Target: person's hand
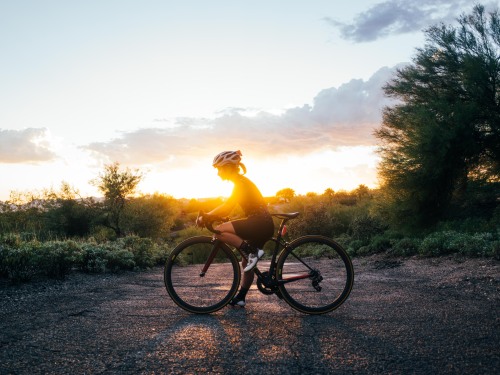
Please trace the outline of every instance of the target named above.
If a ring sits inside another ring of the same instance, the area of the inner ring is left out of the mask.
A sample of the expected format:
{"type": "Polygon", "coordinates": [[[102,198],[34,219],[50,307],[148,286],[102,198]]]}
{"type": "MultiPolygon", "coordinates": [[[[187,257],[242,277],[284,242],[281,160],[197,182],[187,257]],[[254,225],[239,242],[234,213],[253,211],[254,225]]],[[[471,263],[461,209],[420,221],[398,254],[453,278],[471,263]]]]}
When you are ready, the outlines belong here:
{"type": "Polygon", "coordinates": [[[200,227],[204,227],[203,215],[202,217],[202,215],[198,215],[197,219],[196,220],[196,226],[200,227]]]}

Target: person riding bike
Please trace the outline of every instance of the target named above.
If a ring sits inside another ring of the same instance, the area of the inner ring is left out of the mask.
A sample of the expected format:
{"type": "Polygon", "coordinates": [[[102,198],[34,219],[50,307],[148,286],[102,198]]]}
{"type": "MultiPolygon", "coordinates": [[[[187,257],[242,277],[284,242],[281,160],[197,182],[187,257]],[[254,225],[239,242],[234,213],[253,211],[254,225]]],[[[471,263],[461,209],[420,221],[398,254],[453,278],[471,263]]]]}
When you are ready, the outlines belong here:
{"type": "MultiPolygon", "coordinates": [[[[248,260],[244,258],[242,262],[244,273],[239,293],[229,303],[233,306],[245,306],[245,298],[254,278],[253,270],[259,260],[264,254],[262,248],[267,240],[274,235],[274,224],[261,193],[254,183],[244,176],[247,168],[241,162],[242,152],[238,151],[224,151],[215,156],[212,166],[218,169],[218,174],[221,179],[230,181],[235,185],[231,195],[227,201],[206,214],[220,217],[227,216],[238,204],[242,209],[246,217],[244,218],[223,223],[217,226],[216,230],[220,232],[216,237],[227,244],[237,248],[248,255],[248,260]]],[[[202,215],[197,221],[197,225],[203,226],[204,220],[202,215]]]]}

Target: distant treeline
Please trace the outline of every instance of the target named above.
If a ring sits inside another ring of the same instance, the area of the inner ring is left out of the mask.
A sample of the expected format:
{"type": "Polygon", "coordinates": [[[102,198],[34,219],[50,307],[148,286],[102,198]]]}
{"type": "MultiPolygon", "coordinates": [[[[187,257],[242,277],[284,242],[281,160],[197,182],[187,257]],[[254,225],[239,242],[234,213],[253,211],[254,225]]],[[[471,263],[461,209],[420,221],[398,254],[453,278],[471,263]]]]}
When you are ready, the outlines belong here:
{"type": "MultiPolygon", "coordinates": [[[[199,210],[208,211],[221,203],[223,198],[180,200],[157,194],[126,198],[121,206],[120,219],[110,225],[108,221],[114,212],[105,199],[82,199],[68,194],[68,185],[58,193],[52,192],[52,199],[37,199],[22,204],[2,203],[0,215],[0,276],[15,281],[25,281],[40,277],[64,278],[72,270],[87,272],[113,272],[123,270],[138,270],[162,264],[177,243],[190,236],[210,233],[193,225],[199,210]],[[64,190],[66,195],[59,196],[64,190]]],[[[288,223],[288,238],[309,234],[320,234],[333,238],[347,249],[352,256],[366,255],[383,252],[391,256],[436,256],[447,254],[500,258],[500,207],[490,207],[487,211],[480,205],[469,204],[467,209],[460,210],[458,206],[451,211],[448,218],[425,230],[412,230],[390,221],[384,210],[384,194],[379,190],[371,190],[362,185],[350,192],[328,189],[322,194],[295,195],[292,188],[283,189],[276,196],[266,198],[271,212],[300,212],[300,216],[288,223]]],[[[477,191],[477,199],[484,200],[488,192],[477,191]]],[[[236,211],[234,217],[242,213],[236,211]]]]}
{"type": "MultiPolygon", "coordinates": [[[[350,192],[327,190],[322,194],[296,195],[292,188],[283,189],[267,199],[271,211],[299,211],[301,215],[289,223],[290,235],[321,234],[336,239],[354,256],[383,252],[398,256],[455,254],[500,257],[500,19],[498,8],[487,15],[483,6],[477,4],[471,14],[460,16],[457,26],[437,25],[426,30],[426,44],[417,51],[412,63],[397,71],[395,77],[383,87],[386,96],[394,99],[395,104],[384,109],[382,124],[375,134],[379,142],[379,189],[371,190],[362,185],[350,192]]],[[[13,193],[8,202],[0,203],[0,276],[22,280],[38,275],[61,277],[72,269],[94,272],[148,267],[161,262],[177,241],[201,232],[192,226],[199,210],[208,211],[220,203],[222,199],[202,200],[177,200],[162,194],[136,195],[136,187],[144,176],[139,170],[121,169],[118,162],[110,165],[92,182],[103,195],[100,199],[80,197],[77,189],[63,182],[59,191],[49,190],[38,193],[13,193]]]]}

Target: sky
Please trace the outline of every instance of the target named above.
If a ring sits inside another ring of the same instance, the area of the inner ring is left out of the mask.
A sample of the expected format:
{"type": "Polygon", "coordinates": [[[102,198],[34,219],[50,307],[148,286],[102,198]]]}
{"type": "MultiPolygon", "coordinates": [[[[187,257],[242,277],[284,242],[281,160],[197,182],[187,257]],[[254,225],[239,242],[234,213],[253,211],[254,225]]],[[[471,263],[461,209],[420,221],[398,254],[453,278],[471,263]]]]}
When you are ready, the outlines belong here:
{"type": "MultiPolygon", "coordinates": [[[[377,140],[372,133],[381,125],[382,109],[392,103],[383,95],[382,86],[394,76],[396,69],[410,63],[417,50],[425,45],[425,28],[438,23],[454,24],[460,14],[469,13],[476,2],[471,0],[354,0],[347,2],[327,0],[255,0],[251,1],[223,0],[85,0],[0,0],[0,200],[9,200],[10,193],[58,189],[63,181],[77,189],[82,196],[96,196],[100,194],[90,182],[102,173],[106,164],[117,162],[124,168],[137,169],[145,175],[137,189],[144,194],[157,192],[179,198],[229,196],[232,186],[220,180],[211,164],[215,154],[227,150],[241,150],[248,175],[267,197],[284,188],[292,188],[298,193],[350,190],[361,184],[377,187],[377,140]]],[[[481,2],[488,9],[498,8],[498,0],[481,2]]]]}

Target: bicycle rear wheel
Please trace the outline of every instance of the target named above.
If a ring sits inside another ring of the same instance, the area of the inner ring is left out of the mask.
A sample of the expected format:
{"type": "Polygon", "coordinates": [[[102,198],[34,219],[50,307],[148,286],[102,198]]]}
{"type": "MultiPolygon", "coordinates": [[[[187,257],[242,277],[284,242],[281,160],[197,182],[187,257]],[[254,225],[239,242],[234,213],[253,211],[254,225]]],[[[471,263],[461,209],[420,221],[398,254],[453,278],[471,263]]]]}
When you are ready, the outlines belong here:
{"type": "Polygon", "coordinates": [[[172,252],[167,260],[164,271],[164,282],[168,293],[174,302],[183,309],[193,313],[212,313],[227,305],[235,294],[240,283],[241,273],[237,257],[226,244],[206,236],[200,236],[187,239],[178,245],[172,252]]]}
{"type": "Polygon", "coordinates": [[[337,308],[347,299],[353,286],[354,276],[352,261],[344,249],[334,241],[326,237],[320,236],[305,236],[292,241],[282,252],[277,263],[277,277],[280,290],[284,299],[292,307],[301,312],[309,314],[321,314],[330,312],[337,308]]]}

